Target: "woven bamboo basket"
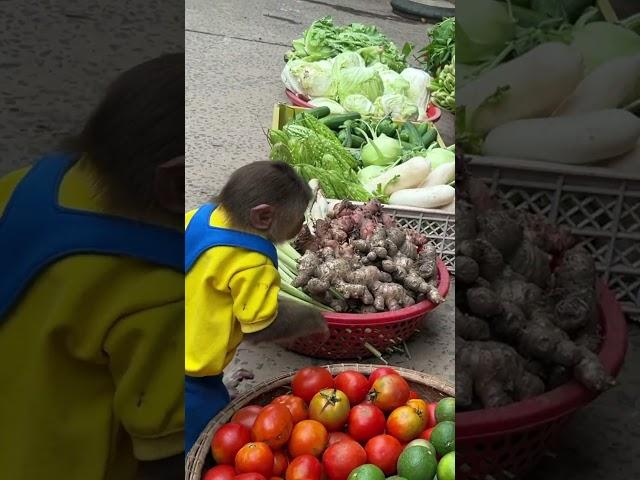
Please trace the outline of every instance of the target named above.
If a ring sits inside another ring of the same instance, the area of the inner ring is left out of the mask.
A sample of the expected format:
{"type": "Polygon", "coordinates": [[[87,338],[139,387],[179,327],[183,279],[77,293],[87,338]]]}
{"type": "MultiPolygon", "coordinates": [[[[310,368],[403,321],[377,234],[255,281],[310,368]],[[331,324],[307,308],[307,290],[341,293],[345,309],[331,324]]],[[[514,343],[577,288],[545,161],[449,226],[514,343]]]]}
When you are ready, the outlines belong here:
{"type": "MultiPolygon", "coordinates": [[[[214,418],[209,423],[187,455],[185,467],[185,480],[201,480],[202,473],[211,461],[209,454],[213,435],[218,428],[228,422],[237,410],[243,407],[253,404],[266,405],[279,395],[290,393],[290,385],[295,372],[291,372],[262,383],[249,392],[238,397],[234,400],[214,418]]],[[[406,379],[412,389],[428,402],[435,402],[447,396],[455,396],[454,386],[440,379],[424,373],[398,367],[393,367],[398,373],[406,379]]],[[[325,366],[334,376],[344,371],[353,370],[367,375],[381,366],[370,364],[334,364],[325,366]]]]}

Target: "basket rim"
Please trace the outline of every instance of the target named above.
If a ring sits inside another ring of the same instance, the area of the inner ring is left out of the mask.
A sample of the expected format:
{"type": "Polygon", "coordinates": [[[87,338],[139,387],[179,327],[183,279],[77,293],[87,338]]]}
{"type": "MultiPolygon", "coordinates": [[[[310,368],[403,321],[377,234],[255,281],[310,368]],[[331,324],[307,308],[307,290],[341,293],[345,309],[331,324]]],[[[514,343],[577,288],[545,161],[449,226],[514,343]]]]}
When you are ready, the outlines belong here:
{"type": "MultiPolygon", "coordinates": [[[[210,448],[211,439],[215,428],[227,422],[234,413],[262,395],[279,387],[289,384],[296,370],[292,370],[269,380],[262,382],[253,389],[239,396],[231,402],[213,418],[209,422],[185,458],[185,480],[199,480],[202,472],[197,469],[201,467],[210,448]]],[[[395,366],[390,366],[404,378],[416,383],[421,383],[447,396],[455,397],[455,386],[439,377],[422,372],[395,366]]],[[[352,370],[365,374],[369,374],[374,370],[384,365],[357,363],[338,363],[334,364],[317,365],[328,369],[334,376],[345,371],[352,370]]]]}
{"type": "MultiPolygon", "coordinates": [[[[550,422],[568,415],[587,404],[600,394],[590,391],[575,380],[538,396],[502,407],[456,413],[456,439],[461,440],[478,440],[529,429],[538,425],[550,422]]],[[[615,378],[622,366],[628,346],[628,325],[615,295],[603,281],[598,283],[598,294],[601,326],[603,327],[603,340],[599,356],[606,370],[615,378]]]]}
{"type": "MultiPolygon", "coordinates": [[[[435,309],[439,305],[427,300],[393,312],[367,313],[352,313],[322,312],[329,326],[363,327],[372,326],[390,325],[412,319],[425,314],[435,309]]],[[[439,276],[438,290],[442,297],[446,300],[450,287],[450,274],[445,264],[439,256],[436,260],[436,265],[439,276]]]]}

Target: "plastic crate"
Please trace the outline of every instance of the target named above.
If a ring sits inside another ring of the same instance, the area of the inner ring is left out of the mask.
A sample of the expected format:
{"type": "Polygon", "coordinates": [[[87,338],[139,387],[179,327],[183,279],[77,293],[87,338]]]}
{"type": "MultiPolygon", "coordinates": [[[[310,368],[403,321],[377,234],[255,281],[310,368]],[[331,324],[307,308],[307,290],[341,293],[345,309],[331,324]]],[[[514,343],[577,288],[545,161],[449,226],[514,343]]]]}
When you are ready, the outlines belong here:
{"type": "Polygon", "coordinates": [[[629,319],[640,323],[640,177],[603,168],[567,166],[529,161],[483,157],[472,157],[469,168],[473,175],[484,180],[505,206],[541,214],[554,224],[567,226],[595,256],[598,271],[616,295],[629,319]]]}

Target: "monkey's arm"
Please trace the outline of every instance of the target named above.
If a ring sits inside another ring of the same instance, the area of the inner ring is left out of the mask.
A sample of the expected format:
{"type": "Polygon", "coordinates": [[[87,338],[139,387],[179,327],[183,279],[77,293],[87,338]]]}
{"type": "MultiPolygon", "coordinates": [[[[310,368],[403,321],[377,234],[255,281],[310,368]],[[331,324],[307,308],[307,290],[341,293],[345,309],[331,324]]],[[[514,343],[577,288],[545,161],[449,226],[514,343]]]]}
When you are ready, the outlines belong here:
{"type": "Polygon", "coordinates": [[[326,340],[329,335],[329,331],[326,321],[319,310],[288,300],[280,300],[278,304],[278,312],[275,319],[271,325],[263,330],[245,335],[246,340],[253,343],[270,342],[287,343],[297,338],[312,335],[318,335],[318,341],[326,340]]]}

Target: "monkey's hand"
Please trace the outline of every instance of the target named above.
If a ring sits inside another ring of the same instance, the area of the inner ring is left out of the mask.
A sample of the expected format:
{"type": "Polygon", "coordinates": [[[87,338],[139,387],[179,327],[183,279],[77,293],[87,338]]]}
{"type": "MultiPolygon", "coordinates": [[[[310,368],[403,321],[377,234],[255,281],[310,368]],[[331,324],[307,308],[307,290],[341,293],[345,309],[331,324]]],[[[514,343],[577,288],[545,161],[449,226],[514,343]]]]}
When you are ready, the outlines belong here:
{"type": "Polygon", "coordinates": [[[233,400],[235,398],[239,395],[238,386],[243,380],[250,379],[254,379],[254,374],[252,371],[245,369],[239,369],[231,374],[228,378],[227,376],[223,381],[231,399],[233,400]]]}
{"type": "Polygon", "coordinates": [[[267,328],[261,331],[245,335],[246,340],[253,343],[270,342],[275,342],[286,346],[301,337],[313,336],[318,338],[319,343],[327,340],[330,334],[328,326],[320,311],[316,308],[310,307],[286,300],[279,300],[278,313],[273,323],[267,328]]]}

